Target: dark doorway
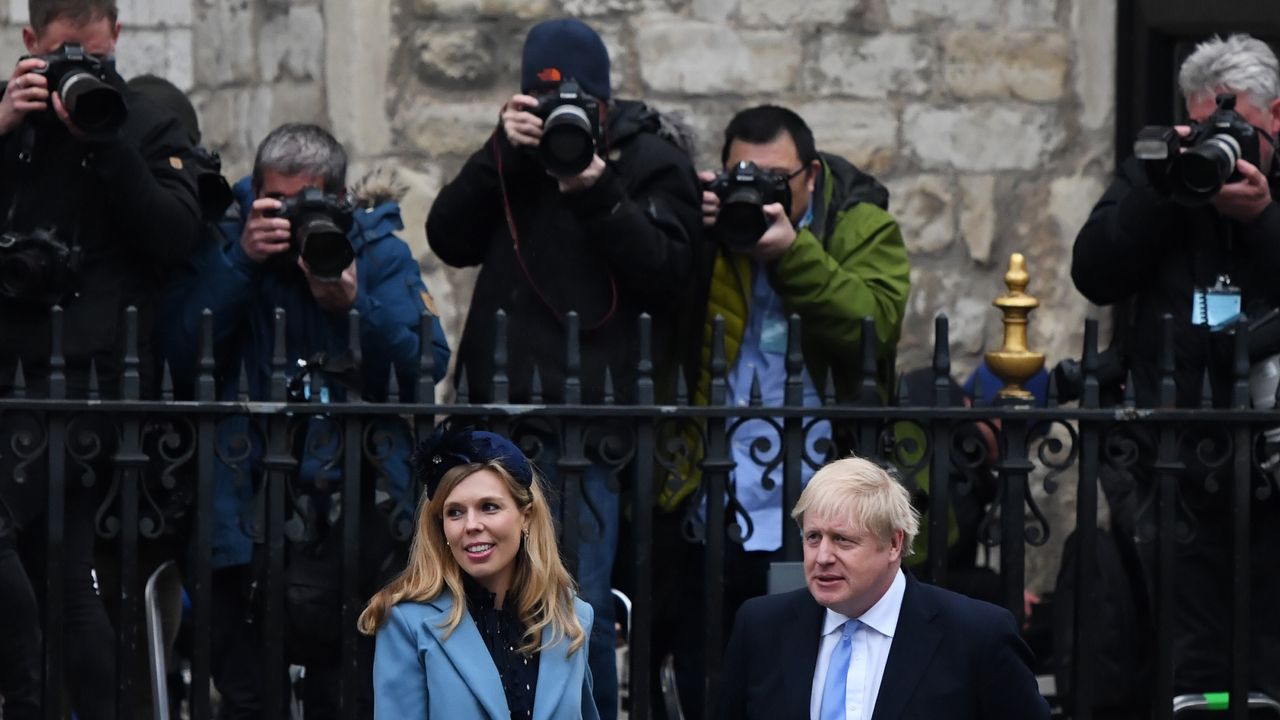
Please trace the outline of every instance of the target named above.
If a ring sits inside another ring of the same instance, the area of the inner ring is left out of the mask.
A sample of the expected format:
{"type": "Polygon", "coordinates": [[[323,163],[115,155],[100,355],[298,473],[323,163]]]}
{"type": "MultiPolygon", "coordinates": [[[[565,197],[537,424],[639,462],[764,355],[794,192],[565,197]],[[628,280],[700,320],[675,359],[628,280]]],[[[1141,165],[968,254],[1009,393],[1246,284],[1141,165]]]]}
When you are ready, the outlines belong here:
{"type": "Polygon", "coordinates": [[[1177,69],[1197,43],[1216,34],[1247,33],[1269,43],[1273,48],[1280,49],[1280,11],[1275,0],[1235,0],[1211,2],[1204,0],[1117,0],[1116,164],[1131,154],[1133,137],[1146,124],[1169,124],[1186,119],[1184,103],[1177,86],[1177,69]]]}

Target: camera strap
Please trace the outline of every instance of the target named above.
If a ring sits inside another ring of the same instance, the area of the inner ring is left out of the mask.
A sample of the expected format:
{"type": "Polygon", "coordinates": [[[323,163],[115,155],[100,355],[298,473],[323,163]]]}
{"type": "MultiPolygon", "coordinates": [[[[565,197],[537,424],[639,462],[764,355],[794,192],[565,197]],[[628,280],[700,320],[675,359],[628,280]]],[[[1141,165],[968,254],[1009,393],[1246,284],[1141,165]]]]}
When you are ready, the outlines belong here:
{"type": "MultiPolygon", "coordinates": [[[[519,236],[505,181],[501,149],[499,148],[500,139],[497,134],[500,130],[495,130],[489,141],[495,161],[506,221],[512,241],[515,257],[524,277],[542,304],[546,307],[561,326],[565,325],[565,314],[555,308],[535,281],[522,255],[519,236]]],[[[582,332],[592,332],[601,328],[613,318],[617,311],[619,296],[617,281],[612,271],[608,270],[608,278],[610,283],[611,297],[609,308],[602,318],[595,324],[585,328],[582,332]]]]}

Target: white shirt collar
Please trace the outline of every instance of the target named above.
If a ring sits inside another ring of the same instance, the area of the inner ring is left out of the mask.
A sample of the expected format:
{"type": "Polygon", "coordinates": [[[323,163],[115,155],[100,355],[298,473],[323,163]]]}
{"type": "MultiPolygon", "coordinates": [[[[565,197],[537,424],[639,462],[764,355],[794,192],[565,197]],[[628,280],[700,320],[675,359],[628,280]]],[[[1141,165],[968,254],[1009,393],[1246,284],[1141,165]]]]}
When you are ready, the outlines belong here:
{"type": "MultiPolygon", "coordinates": [[[[875,630],[885,637],[893,638],[896,629],[905,592],[905,576],[903,571],[899,568],[889,588],[874,605],[858,618],[864,625],[875,630]]],[[[827,607],[821,636],[825,636],[839,629],[849,618],[827,607]]]]}

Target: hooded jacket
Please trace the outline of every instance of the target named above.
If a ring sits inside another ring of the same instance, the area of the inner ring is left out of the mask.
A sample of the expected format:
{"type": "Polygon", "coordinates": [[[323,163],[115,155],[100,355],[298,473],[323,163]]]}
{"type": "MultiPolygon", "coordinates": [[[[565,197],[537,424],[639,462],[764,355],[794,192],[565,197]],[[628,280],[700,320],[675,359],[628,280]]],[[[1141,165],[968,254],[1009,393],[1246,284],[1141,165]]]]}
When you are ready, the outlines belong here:
{"type": "MultiPolygon", "coordinates": [[[[255,196],[247,177],[233,188],[238,204],[220,226],[221,238],[207,243],[194,255],[186,273],[173,284],[162,312],[164,330],[160,339],[177,388],[194,384],[202,310],[212,310],[219,400],[235,400],[242,391],[238,382],[243,367],[248,387],[242,390],[252,401],[270,399],[274,307],[285,309],[287,375],[295,371],[294,361],[323,351],[333,358],[347,349],[347,314],[326,312],[316,304],[303,273],[295,268],[273,269],[248,259],[239,240],[255,196]]],[[[356,255],[358,292],[354,307],[360,313],[361,377],[366,400],[385,400],[391,364],[395,365],[401,398],[412,401],[419,361],[419,325],[427,290],[408,246],[394,234],[403,227],[398,204],[379,196],[357,208],[349,237],[356,255]]],[[[257,478],[261,478],[262,437],[250,430],[246,416],[233,416],[219,424],[216,452],[215,517],[212,564],[216,568],[247,563],[251,560],[257,478]]],[[[414,443],[395,417],[371,419],[381,433],[376,481],[411,515],[412,501],[405,501],[409,478],[408,457],[414,443]]],[[[322,430],[326,419],[309,419],[297,487],[313,487],[319,479],[339,480],[341,462],[329,462],[341,452],[339,433],[322,430]]],[[[438,318],[433,327],[433,356],[436,382],[445,374],[450,353],[438,318]]]]}
{"type": "MultiPolygon", "coordinates": [[[[768,268],[768,276],[788,315],[795,313],[801,316],[801,348],[808,375],[821,391],[829,371],[838,403],[853,400],[862,371],[860,350],[863,317],[872,317],[876,331],[876,382],[882,399],[888,394],[909,287],[909,269],[905,245],[897,223],[887,211],[889,196],[886,187],[839,156],[821,153],[822,172],[813,192],[813,220],[809,226],[799,230],[793,246],[768,268]]],[[[707,243],[708,261],[704,261],[705,315],[700,334],[694,402],[702,406],[709,402],[710,370],[713,318],[723,316],[725,324],[726,367],[732,368],[740,350],[748,318],[753,278],[750,259],[707,243]]],[[[691,467],[688,472],[667,479],[659,502],[670,509],[695,488],[700,475],[691,467]]]]}
{"type": "Polygon", "coordinates": [[[606,366],[620,402],[633,398],[638,354],[637,317],[646,311],[654,317],[654,360],[660,369],[670,360],[671,319],[690,273],[692,245],[700,229],[700,194],[692,162],[663,117],[640,102],[615,100],[606,107],[602,156],[607,166],[597,184],[578,193],[561,193],[531,152],[511,146],[500,126],[437,197],[426,222],[430,247],[445,263],[455,267],[481,266],[459,350],[459,371],[465,370],[471,401],[491,400],[495,349],[495,313],[501,309],[508,314],[507,358],[511,401],[528,402],[532,396],[532,376],[536,367],[545,401],[562,403],[567,361],[567,313],[577,311],[580,321],[582,399],[587,403],[600,402],[604,394],[606,366]]]}

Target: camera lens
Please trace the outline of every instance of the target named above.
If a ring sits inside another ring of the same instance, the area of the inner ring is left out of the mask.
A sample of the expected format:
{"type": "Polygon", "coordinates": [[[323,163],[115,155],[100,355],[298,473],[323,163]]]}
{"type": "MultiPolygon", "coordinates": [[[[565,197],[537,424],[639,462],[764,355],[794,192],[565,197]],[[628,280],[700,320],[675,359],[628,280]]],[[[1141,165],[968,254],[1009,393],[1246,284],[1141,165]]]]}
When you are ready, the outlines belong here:
{"type": "Polygon", "coordinates": [[[309,268],[312,275],[318,279],[337,280],[354,259],[354,252],[346,235],[331,218],[323,214],[315,214],[301,217],[294,226],[299,252],[309,268]]]}
{"type": "Polygon", "coordinates": [[[0,295],[12,298],[22,298],[29,297],[41,288],[45,281],[44,265],[28,254],[22,253],[4,258],[0,265],[0,295]]]}
{"type": "Polygon", "coordinates": [[[1219,134],[1211,137],[1201,144],[1189,149],[1174,160],[1170,167],[1170,179],[1175,192],[1186,200],[1205,202],[1218,192],[1235,170],[1236,162],[1241,157],[1239,143],[1231,135],[1219,134]]]}
{"type": "Polygon", "coordinates": [[[544,124],[543,135],[539,145],[539,155],[543,164],[552,175],[559,177],[569,177],[579,174],[589,166],[595,153],[595,141],[590,120],[584,110],[576,105],[565,104],[556,107],[549,114],[544,124]]]}
{"type": "Polygon", "coordinates": [[[763,210],[763,197],[759,191],[752,187],[736,188],[723,200],[715,222],[715,228],[721,239],[733,248],[748,248],[755,245],[768,228],[768,222],[763,210]]]}
{"type": "Polygon", "coordinates": [[[127,110],[121,94],[113,87],[84,70],[70,72],[59,85],[59,92],[68,113],[77,127],[88,132],[112,132],[123,125],[127,114],[127,110]]]}

